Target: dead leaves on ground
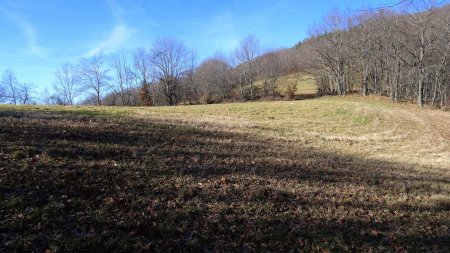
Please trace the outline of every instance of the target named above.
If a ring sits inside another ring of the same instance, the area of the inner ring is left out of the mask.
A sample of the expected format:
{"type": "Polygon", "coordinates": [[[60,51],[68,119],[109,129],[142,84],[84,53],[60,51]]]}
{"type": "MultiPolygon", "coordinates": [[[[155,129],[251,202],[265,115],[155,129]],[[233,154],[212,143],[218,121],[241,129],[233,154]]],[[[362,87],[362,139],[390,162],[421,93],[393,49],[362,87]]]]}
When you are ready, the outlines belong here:
{"type": "Polygon", "coordinates": [[[426,177],[407,177],[403,172],[406,166],[393,163],[372,162],[304,147],[295,142],[268,139],[255,135],[230,133],[135,118],[48,116],[30,116],[10,117],[3,112],[0,122],[3,137],[0,146],[0,191],[2,200],[0,230],[2,237],[1,251],[42,251],[55,252],[78,251],[162,252],[173,251],[259,251],[275,252],[301,251],[324,252],[347,251],[420,251],[427,250],[444,251],[449,248],[449,202],[439,196],[449,195],[449,179],[426,177]]]}

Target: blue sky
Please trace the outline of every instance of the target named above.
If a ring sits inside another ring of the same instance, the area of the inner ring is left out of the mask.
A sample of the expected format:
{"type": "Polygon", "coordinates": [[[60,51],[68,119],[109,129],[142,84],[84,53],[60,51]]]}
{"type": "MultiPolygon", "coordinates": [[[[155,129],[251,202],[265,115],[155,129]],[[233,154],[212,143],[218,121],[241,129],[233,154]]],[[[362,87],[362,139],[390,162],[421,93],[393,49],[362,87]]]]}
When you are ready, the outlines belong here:
{"type": "Polygon", "coordinates": [[[154,39],[169,36],[182,40],[188,47],[196,51],[199,61],[218,52],[227,54],[235,48],[243,37],[252,34],[268,47],[274,48],[283,47],[290,47],[307,36],[308,28],[333,9],[358,9],[364,6],[376,7],[381,5],[392,4],[396,0],[333,0],[329,1],[319,0],[312,1],[286,0],[259,1],[255,0],[240,1],[236,0],[223,1],[215,0],[51,0],[0,0],[0,74],[6,69],[13,69],[21,82],[33,82],[41,92],[46,86],[51,90],[55,70],[64,62],[76,63],[82,58],[101,53],[129,52],[140,46],[149,47],[154,39]]]}

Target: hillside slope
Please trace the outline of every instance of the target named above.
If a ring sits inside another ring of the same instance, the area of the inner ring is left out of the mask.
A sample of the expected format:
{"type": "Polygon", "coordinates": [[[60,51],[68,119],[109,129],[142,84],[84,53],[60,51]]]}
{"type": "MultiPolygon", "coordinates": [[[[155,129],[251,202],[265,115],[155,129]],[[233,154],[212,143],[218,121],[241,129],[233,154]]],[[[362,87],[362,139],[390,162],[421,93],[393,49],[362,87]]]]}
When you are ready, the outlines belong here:
{"type": "MultiPolygon", "coordinates": [[[[297,99],[295,100],[306,98],[316,97],[318,92],[318,87],[316,82],[312,76],[306,73],[300,72],[297,73],[280,76],[277,81],[277,90],[281,96],[286,97],[287,90],[290,85],[295,85],[296,88],[293,99],[297,99]]],[[[259,87],[263,87],[263,80],[259,80],[255,82],[255,86],[259,87]]]]}
{"type": "Polygon", "coordinates": [[[412,105],[392,103],[377,97],[349,97],[344,98],[325,97],[291,102],[264,102],[152,108],[32,107],[0,106],[0,191],[2,202],[0,213],[1,251],[100,251],[280,251],[299,250],[323,252],[332,251],[447,251],[450,240],[450,112],[421,110],[412,105]]]}

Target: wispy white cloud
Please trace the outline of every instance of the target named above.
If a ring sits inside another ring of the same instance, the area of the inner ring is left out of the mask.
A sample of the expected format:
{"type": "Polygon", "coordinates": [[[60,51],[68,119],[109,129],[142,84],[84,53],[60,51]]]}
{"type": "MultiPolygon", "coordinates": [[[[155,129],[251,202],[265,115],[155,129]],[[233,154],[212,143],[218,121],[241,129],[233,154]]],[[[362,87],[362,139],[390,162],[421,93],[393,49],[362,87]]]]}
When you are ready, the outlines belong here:
{"type": "Polygon", "coordinates": [[[46,55],[46,51],[43,47],[39,46],[37,39],[38,37],[37,31],[35,27],[23,17],[17,13],[11,10],[1,7],[0,8],[0,13],[2,13],[18,27],[27,40],[27,47],[26,52],[43,57],[47,56],[46,55]]]}
{"type": "Polygon", "coordinates": [[[105,0],[112,14],[116,20],[120,23],[124,23],[124,11],[123,9],[116,1],[112,0],[105,0]]]}
{"type": "Polygon", "coordinates": [[[111,53],[119,49],[124,43],[128,38],[133,31],[134,30],[125,25],[121,24],[120,24],[116,26],[115,26],[111,32],[108,37],[98,43],[85,54],[84,53],[83,57],[91,57],[101,53],[111,53]]]}
{"type": "Polygon", "coordinates": [[[130,27],[125,23],[124,16],[124,11],[122,7],[116,2],[112,0],[105,0],[113,16],[117,23],[112,29],[108,36],[101,41],[94,43],[94,46],[86,53],[81,57],[91,57],[103,53],[112,53],[120,49],[120,47],[124,45],[134,31],[134,29],[130,27]]]}

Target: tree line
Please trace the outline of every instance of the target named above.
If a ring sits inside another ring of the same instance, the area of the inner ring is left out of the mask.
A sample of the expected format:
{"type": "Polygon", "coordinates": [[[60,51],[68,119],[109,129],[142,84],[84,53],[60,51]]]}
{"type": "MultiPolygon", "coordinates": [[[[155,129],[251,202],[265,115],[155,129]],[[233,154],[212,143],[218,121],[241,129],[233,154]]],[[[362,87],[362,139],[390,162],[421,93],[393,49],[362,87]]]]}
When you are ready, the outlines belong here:
{"type": "MultiPolygon", "coordinates": [[[[431,1],[413,1],[403,12],[387,9],[360,11],[353,15],[345,15],[335,10],[311,28],[309,37],[292,48],[269,50],[263,48],[259,40],[251,35],[241,40],[239,45],[229,56],[218,53],[198,64],[195,52],[173,37],[156,39],[149,48],[139,48],[128,54],[122,53],[94,56],[80,60],[77,64],[63,63],[55,73],[52,93],[41,96],[46,104],[71,105],[77,103],[93,105],[144,106],[214,103],[266,99],[270,100],[292,98],[297,84],[289,84],[283,91],[279,84],[280,76],[299,72],[308,73],[314,77],[318,85],[319,95],[345,95],[358,92],[365,96],[369,94],[388,96],[394,101],[406,100],[416,101],[419,106],[427,104],[437,108],[447,105],[450,101],[450,5],[439,7],[431,1]]],[[[8,69],[3,75],[0,85],[0,102],[18,104],[33,103],[33,84],[19,82],[14,72],[8,69]]]]}
{"type": "MultiPolygon", "coordinates": [[[[274,99],[280,98],[281,94],[277,89],[276,82],[279,77],[293,71],[292,67],[297,60],[287,51],[291,49],[263,50],[258,39],[250,35],[241,41],[239,46],[229,57],[219,53],[196,65],[196,53],[187,47],[179,40],[172,38],[163,38],[155,40],[149,48],[139,48],[130,54],[120,53],[105,55],[97,55],[82,59],[76,64],[66,63],[62,64],[55,73],[52,88],[53,92],[42,96],[40,103],[62,105],[73,105],[77,103],[100,106],[104,105],[127,106],[152,106],[186,104],[217,103],[228,101],[239,101],[261,99],[261,98],[274,99]],[[255,85],[255,80],[264,80],[262,85],[255,85]]],[[[34,86],[29,83],[20,83],[12,70],[5,70],[0,87],[0,96],[1,102],[16,104],[27,104],[36,102],[31,95],[34,86]]]]}
{"type": "Polygon", "coordinates": [[[439,7],[431,1],[415,1],[406,7],[410,10],[401,13],[383,9],[375,11],[367,11],[350,16],[346,16],[336,11],[331,13],[324,18],[323,22],[313,27],[310,38],[296,46],[302,56],[304,65],[314,76],[319,86],[319,93],[324,94],[331,94],[344,95],[358,91],[364,96],[371,93],[389,96],[394,101],[405,100],[416,101],[419,106],[428,104],[434,107],[442,107],[448,103],[450,98],[450,6],[439,7]]]}

